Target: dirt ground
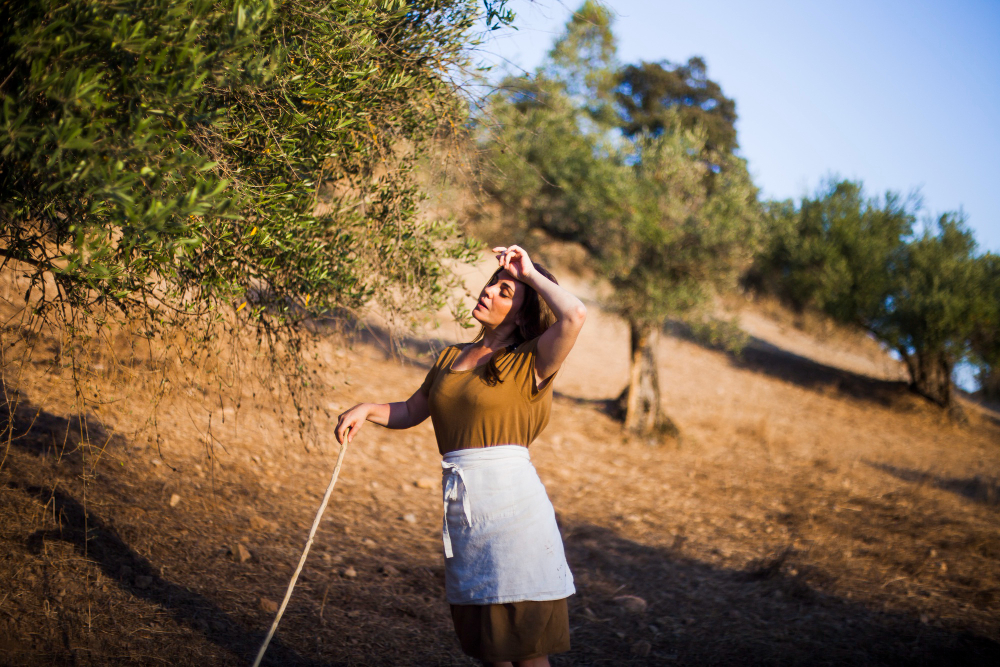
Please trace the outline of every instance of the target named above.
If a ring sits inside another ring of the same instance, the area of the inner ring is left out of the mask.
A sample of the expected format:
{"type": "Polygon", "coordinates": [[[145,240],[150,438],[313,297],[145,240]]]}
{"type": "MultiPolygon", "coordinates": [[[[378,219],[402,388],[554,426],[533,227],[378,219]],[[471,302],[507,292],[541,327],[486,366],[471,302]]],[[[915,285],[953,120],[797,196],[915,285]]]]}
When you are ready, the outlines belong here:
{"type": "MultiPolygon", "coordinates": [[[[739,357],[666,335],[659,350],[665,407],[681,429],[681,440],[658,446],[625,441],[606,409],[625,384],[627,335],[623,323],[601,311],[586,284],[570,285],[589,299],[590,313],[582,338],[558,377],[551,424],[530,450],[558,514],[578,592],[569,602],[573,650],[552,659],[554,665],[910,665],[1000,665],[1000,413],[965,401],[968,423],[956,424],[905,391],[898,366],[866,339],[806,332],[750,303],[740,317],[752,343],[739,357]]],[[[250,665],[297,561],[338,451],[329,431],[311,445],[299,439],[287,406],[264,394],[247,393],[238,412],[196,381],[185,381],[159,406],[157,431],[134,432],[149,409],[137,394],[130,417],[72,416],[72,386],[64,370],[39,363],[3,387],[13,414],[14,437],[0,454],[0,663],[6,665],[250,665]]],[[[341,477],[298,586],[265,661],[268,665],[473,665],[460,651],[444,599],[439,458],[429,422],[403,433],[368,425],[348,450],[341,477]]],[[[331,416],[360,400],[403,400],[420,384],[435,347],[465,334],[447,326],[409,342],[402,357],[392,357],[374,334],[320,336],[310,368],[331,416]]]]}

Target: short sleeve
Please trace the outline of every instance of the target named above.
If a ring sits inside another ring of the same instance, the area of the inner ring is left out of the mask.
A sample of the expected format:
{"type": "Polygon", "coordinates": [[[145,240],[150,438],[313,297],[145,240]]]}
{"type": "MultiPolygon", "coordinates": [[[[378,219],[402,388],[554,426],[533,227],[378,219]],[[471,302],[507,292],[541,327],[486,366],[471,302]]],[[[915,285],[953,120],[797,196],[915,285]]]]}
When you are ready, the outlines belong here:
{"type": "Polygon", "coordinates": [[[502,363],[502,371],[504,382],[511,381],[515,382],[522,396],[528,400],[536,400],[552,391],[553,378],[549,378],[542,389],[538,390],[535,384],[535,363],[539,338],[536,337],[519,345],[514,351],[505,356],[502,363]]]}
{"type": "Polygon", "coordinates": [[[418,391],[428,397],[439,372],[446,366],[449,355],[449,351],[455,346],[450,346],[443,349],[439,354],[435,362],[428,372],[423,382],[418,391]]]}

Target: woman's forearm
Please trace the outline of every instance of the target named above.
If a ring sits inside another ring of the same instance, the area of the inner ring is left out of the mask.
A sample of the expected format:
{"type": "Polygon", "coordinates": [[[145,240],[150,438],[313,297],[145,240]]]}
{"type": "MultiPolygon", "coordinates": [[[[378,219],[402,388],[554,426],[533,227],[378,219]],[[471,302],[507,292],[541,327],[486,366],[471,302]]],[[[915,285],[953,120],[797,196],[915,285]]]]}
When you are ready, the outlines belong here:
{"type": "Polygon", "coordinates": [[[413,425],[406,402],[395,402],[384,404],[364,404],[368,411],[366,417],[367,421],[392,429],[406,429],[413,425]]]}
{"type": "Polygon", "coordinates": [[[540,273],[535,270],[527,282],[544,300],[558,320],[573,322],[578,321],[582,323],[586,316],[586,308],[582,301],[574,295],[540,273]]]}
{"type": "Polygon", "coordinates": [[[393,429],[406,429],[417,425],[424,421],[429,415],[428,401],[425,395],[419,390],[406,401],[385,404],[365,403],[359,404],[339,415],[335,432],[338,442],[343,443],[346,439],[349,443],[367,420],[371,422],[393,429]]]}

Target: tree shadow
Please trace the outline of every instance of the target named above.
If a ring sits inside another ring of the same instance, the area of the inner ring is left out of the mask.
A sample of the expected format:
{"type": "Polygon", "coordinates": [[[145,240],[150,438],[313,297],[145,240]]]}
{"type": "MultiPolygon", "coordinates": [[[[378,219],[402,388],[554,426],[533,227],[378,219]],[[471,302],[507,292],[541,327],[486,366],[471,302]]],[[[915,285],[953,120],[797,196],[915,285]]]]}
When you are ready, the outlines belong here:
{"type": "Polygon", "coordinates": [[[956,388],[956,394],[978,407],[981,415],[990,423],[995,426],[1000,426],[1000,401],[994,398],[984,396],[982,390],[971,393],[967,392],[960,388],[956,388]]]}
{"type": "Polygon", "coordinates": [[[901,480],[921,484],[929,484],[937,488],[960,496],[979,504],[995,507],[1000,507],[1000,480],[992,479],[976,475],[969,478],[959,478],[945,477],[922,471],[899,467],[884,463],[865,461],[868,466],[887,473],[901,480]]]}
{"type": "Polygon", "coordinates": [[[559,391],[560,390],[553,390],[553,397],[558,400],[578,406],[595,410],[617,421],[622,421],[618,399],[591,399],[572,396],[559,391]]]}
{"type": "MultiPolygon", "coordinates": [[[[201,634],[209,641],[239,657],[242,661],[251,662],[264,638],[264,633],[248,631],[223,610],[202,595],[162,577],[152,564],[128,545],[113,528],[92,512],[86,511],[74,497],[60,490],[8,482],[5,487],[24,492],[44,504],[51,504],[60,525],[59,529],[34,531],[27,539],[27,548],[36,555],[43,552],[45,541],[61,541],[71,544],[80,555],[99,565],[104,576],[135,597],[156,605],[169,612],[175,621],[201,634]]],[[[322,664],[307,660],[277,639],[272,639],[264,663],[275,665],[317,665],[322,664]]]]}
{"type": "MultiPolygon", "coordinates": [[[[911,391],[907,382],[882,380],[823,364],[786,350],[760,338],[750,336],[747,345],[737,354],[704,340],[693,332],[690,326],[683,322],[671,320],[664,325],[664,334],[691,342],[708,349],[725,354],[734,367],[766,375],[798,386],[808,390],[824,393],[834,392],[840,395],[875,403],[892,408],[910,408],[918,397],[911,391]]],[[[580,406],[595,409],[615,419],[620,419],[620,410],[616,399],[586,399],[561,393],[556,389],[554,396],[580,406]]],[[[997,421],[991,414],[987,416],[997,421]]]]}
{"type": "Polygon", "coordinates": [[[898,407],[908,398],[913,396],[907,382],[882,380],[826,365],[788,351],[756,337],[752,337],[740,355],[730,355],[731,363],[736,367],[768,375],[813,391],[834,391],[839,394],[891,407],[898,407]]]}
{"type": "Polygon", "coordinates": [[[400,359],[417,366],[429,369],[433,364],[437,356],[444,348],[454,344],[438,338],[426,338],[394,332],[387,328],[367,323],[357,329],[352,335],[362,342],[380,350],[386,359],[400,359]]]}
{"type": "MultiPolygon", "coordinates": [[[[47,540],[69,543],[79,555],[96,564],[105,576],[131,595],[164,609],[180,624],[200,633],[209,641],[230,652],[244,662],[252,662],[264,638],[264,633],[247,630],[229,614],[201,594],[164,578],[153,564],[130,546],[107,521],[85,508],[77,499],[62,489],[8,480],[3,488],[22,492],[48,507],[59,523],[59,529],[36,531],[27,536],[25,545],[32,554],[42,554],[47,540]]],[[[67,472],[78,473],[82,470],[86,449],[98,447],[90,442],[119,446],[125,443],[122,436],[111,433],[93,416],[67,418],[52,414],[32,405],[24,394],[0,385],[4,399],[0,405],[0,433],[17,449],[34,457],[54,457],[67,472]]],[[[265,664],[307,666],[325,664],[307,660],[277,639],[272,639],[264,660],[265,664]]]]}
{"type": "Polygon", "coordinates": [[[106,448],[120,448],[126,441],[121,435],[111,432],[94,414],[76,415],[65,417],[52,414],[32,404],[22,392],[11,387],[0,378],[0,442],[7,442],[25,452],[38,457],[55,459],[77,471],[87,454],[98,454],[106,448]]]}
{"type": "MultiPolygon", "coordinates": [[[[913,406],[909,401],[916,397],[906,382],[881,380],[823,364],[783,349],[759,338],[751,337],[741,353],[736,354],[705,342],[692,334],[679,323],[673,321],[668,324],[667,333],[672,336],[693,342],[706,348],[726,354],[733,366],[772,377],[812,391],[827,393],[832,391],[838,394],[894,408],[913,406]]],[[[620,410],[617,399],[587,399],[565,394],[555,390],[555,397],[582,407],[592,408],[616,420],[621,420],[620,410]]]]}
{"type": "Polygon", "coordinates": [[[679,555],[684,538],[678,536],[671,547],[652,547],[628,539],[605,527],[581,523],[564,525],[567,556],[576,579],[578,594],[570,599],[573,649],[553,662],[557,665],[596,664],[783,665],[811,664],[844,665],[1000,665],[1000,644],[970,633],[929,625],[905,613],[876,611],[864,605],[821,592],[821,586],[831,576],[799,562],[790,568],[791,547],[761,560],[742,571],[722,569],[679,555]],[[621,596],[642,597],[639,603],[621,596]]]}

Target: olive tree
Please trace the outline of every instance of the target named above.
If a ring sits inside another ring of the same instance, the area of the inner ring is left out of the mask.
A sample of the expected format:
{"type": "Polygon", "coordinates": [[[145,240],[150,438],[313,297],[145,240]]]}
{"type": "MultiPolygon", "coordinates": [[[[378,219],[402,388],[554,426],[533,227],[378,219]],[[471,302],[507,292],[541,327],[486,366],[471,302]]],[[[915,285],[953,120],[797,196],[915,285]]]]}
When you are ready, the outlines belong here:
{"type": "Polygon", "coordinates": [[[952,407],[952,376],[955,365],[977,350],[976,357],[984,370],[995,362],[996,326],[995,286],[989,276],[995,272],[993,256],[976,257],[976,242],[959,214],[944,214],[914,237],[919,202],[890,192],[882,197],[867,197],[860,182],[830,180],[812,197],[804,197],[798,205],[791,202],[771,203],[768,243],[755,262],[749,279],[758,287],[774,292],[798,309],[811,308],[823,311],[836,320],[863,328],[899,355],[907,367],[913,391],[944,407],[952,407]]]}
{"type": "Polygon", "coordinates": [[[480,139],[483,145],[484,189],[499,206],[505,229],[539,229],[551,236],[580,244],[615,292],[608,305],[630,324],[630,381],[619,399],[627,431],[647,437],[672,431],[672,423],[662,411],[656,361],[657,337],[667,317],[689,313],[717,289],[730,288],[752,255],[761,225],[755,190],[743,160],[729,152],[711,149],[708,131],[677,110],[660,110],[658,131],[624,131],[622,117],[612,113],[614,82],[618,80],[608,10],[588,1],[570,20],[546,62],[535,75],[507,79],[491,105],[480,139]]]}
{"type": "Polygon", "coordinates": [[[880,339],[899,353],[906,365],[915,391],[943,407],[953,407],[953,371],[956,363],[968,358],[971,340],[978,326],[990,321],[989,313],[995,306],[981,290],[983,265],[975,256],[976,242],[960,216],[947,214],[941,216],[935,225],[907,244],[900,260],[892,269],[890,288],[885,297],[883,309],[867,322],[868,328],[880,339]]]}
{"type": "MultiPolygon", "coordinates": [[[[0,267],[5,284],[19,290],[0,304],[9,325],[0,331],[0,371],[11,382],[10,364],[26,359],[40,330],[57,339],[55,364],[69,363],[75,380],[81,379],[79,351],[115,330],[150,341],[148,348],[214,355],[212,341],[249,339],[251,357],[268,359],[281,376],[300,382],[303,318],[358,310],[374,302],[396,317],[423,312],[445,303],[452,280],[447,261],[472,257],[474,247],[452,224],[418,214],[422,196],[413,167],[439,137],[461,127],[468,109],[453,78],[466,61],[476,19],[484,4],[492,24],[512,18],[501,0],[266,0],[25,0],[0,7],[0,267]]],[[[80,412],[102,402],[90,392],[78,391],[80,412]]]]}
{"type": "Polygon", "coordinates": [[[994,399],[1000,398],[1000,256],[988,252],[978,260],[980,284],[977,292],[982,308],[975,320],[971,341],[972,359],[978,370],[977,378],[982,392],[985,396],[994,399]]]}
{"type": "Polygon", "coordinates": [[[757,192],[742,160],[731,155],[712,153],[712,163],[691,156],[705,154],[705,134],[685,131],[679,123],[657,137],[643,136],[623,160],[628,169],[618,205],[625,213],[599,232],[602,237],[598,262],[615,290],[613,308],[629,323],[631,359],[629,383],[619,399],[627,430],[640,434],[675,430],[661,408],[656,352],[659,335],[666,318],[686,315],[704,303],[711,294],[735,288],[740,274],[752,258],[760,230],[757,192]],[[711,188],[705,177],[713,173],[711,188]],[[717,174],[711,167],[722,165],[717,174]]]}
{"type": "Polygon", "coordinates": [[[379,299],[421,308],[443,295],[440,258],[465,251],[448,227],[418,222],[414,211],[420,196],[409,174],[414,159],[435,133],[462,117],[462,108],[446,75],[461,59],[477,6],[467,1],[189,0],[28,0],[5,5],[0,70],[4,76],[0,122],[4,136],[0,157],[0,256],[29,272],[42,308],[59,303],[80,307],[110,303],[124,311],[153,308],[153,302],[190,300],[191,308],[206,310],[220,301],[238,306],[249,289],[253,316],[292,313],[292,303],[319,310],[379,299]]]}

